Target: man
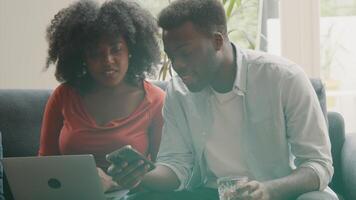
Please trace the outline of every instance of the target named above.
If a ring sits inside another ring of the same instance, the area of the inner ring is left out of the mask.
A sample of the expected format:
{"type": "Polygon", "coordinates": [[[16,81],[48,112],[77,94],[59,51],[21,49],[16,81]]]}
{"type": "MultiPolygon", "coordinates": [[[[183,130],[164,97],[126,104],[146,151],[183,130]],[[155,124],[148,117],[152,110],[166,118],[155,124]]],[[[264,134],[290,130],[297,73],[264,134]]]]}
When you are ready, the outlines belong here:
{"type": "Polygon", "coordinates": [[[217,178],[231,175],[248,176],[250,180],[234,193],[235,199],[283,200],[290,199],[337,199],[336,195],[327,187],[333,174],[330,146],[326,124],[315,93],[306,75],[296,64],[281,58],[253,51],[242,50],[230,42],[227,33],[225,14],[222,5],[216,0],[180,0],[172,3],[159,14],[159,24],[163,29],[164,48],[172,63],[174,69],[180,77],[173,77],[168,86],[163,115],[165,121],[161,145],[157,161],[157,168],[146,174],[144,166],[139,163],[129,165],[125,164],[113,166],[109,170],[119,184],[125,187],[141,186],[157,192],[150,192],[141,198],[145,199],[218,199],[216,182],[217,178]]]}

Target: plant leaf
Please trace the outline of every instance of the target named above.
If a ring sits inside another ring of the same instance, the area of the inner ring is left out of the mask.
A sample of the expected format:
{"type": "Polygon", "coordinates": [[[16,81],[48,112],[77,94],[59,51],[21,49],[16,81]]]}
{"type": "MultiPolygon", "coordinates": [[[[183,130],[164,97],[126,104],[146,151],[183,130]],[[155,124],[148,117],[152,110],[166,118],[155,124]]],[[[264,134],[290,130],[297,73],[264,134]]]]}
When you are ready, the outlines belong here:
{"type": "Polygon", "coordinates": [[[226,12],[227,19],[229,19],[231,17],[232,11],[234,7],[235,3],[236,0],[229,0],[229,4],[227,9],[226,12]]]}
{"type": "Polygon", "coordinates": [[[242,30],[241,32],[242,32],[245,37],[245,38],[249,44],[250,48],[249,46],[249,49],[255,49],[255,45],[253,40],[250,38],[246,32],[242,30]]]}
{"type": "Polygon", "coordinates": [[[167,75],[167,73],[170,73],[171,67],[170,60],[168,59],[166,54],[164,54],[164,57],[161,69],[159,75],[159,79],[164,80],[166,79],[167,75]]]}
{"type": "Polygon", "coordinates": [[[240,8],[242,1],[243,0],[236,0],[236,7],[237,9],[240,8]]]}

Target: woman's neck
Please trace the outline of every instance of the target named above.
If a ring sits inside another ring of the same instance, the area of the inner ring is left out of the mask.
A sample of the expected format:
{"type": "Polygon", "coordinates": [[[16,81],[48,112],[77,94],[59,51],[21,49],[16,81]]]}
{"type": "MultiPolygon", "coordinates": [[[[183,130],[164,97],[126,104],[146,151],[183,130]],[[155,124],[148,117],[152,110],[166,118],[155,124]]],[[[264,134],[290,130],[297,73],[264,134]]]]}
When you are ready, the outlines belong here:
{"type": "Polygon", "coordinates": [[[124,81],[119,84],[115,86],[110,87],[101,85],[95,85],[91,93],[94,94],[99,94],[105,96],[111,96],[123,94],[129,92],[133,90],[141,89],[143,87],[142,81],[141,84],[140,84],[135,85],[124,81]]]}

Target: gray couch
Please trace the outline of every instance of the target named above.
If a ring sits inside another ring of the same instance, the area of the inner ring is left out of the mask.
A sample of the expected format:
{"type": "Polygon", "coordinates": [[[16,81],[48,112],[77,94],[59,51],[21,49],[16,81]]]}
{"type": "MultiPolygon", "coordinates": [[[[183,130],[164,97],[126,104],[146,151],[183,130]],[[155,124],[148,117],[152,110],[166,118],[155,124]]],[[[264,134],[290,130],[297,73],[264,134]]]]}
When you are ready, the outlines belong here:
{"type": "MultiPolygon", "coordinates": [[[[37,155],[39,143],[39,138],[42,116],[45,104],[51,92],[50,90],[0,90],[0,130],[2,133],[3,157],[28,156],[33,156],[37,155]]],[[[349,134],[345,136],[343,120],[342,116],[334,112],[326,112],[325,91],[322,83],[318,80],[312,80],[312,83],[318,95],[320,103],[326,118],[329,124],[329,131],[332,144],[332,151],[334,162],[335,174],[331,183],[330,187],[340,195],[341,195],[347,200],[356,200],[356,139],[356,135],[349,134]]],[[[4,194],[7,200],[13,199],[5,177],[4,178],[4,194]]],[[[164,82],[153,82],[162,88],[166,87],[164,82]]]]}

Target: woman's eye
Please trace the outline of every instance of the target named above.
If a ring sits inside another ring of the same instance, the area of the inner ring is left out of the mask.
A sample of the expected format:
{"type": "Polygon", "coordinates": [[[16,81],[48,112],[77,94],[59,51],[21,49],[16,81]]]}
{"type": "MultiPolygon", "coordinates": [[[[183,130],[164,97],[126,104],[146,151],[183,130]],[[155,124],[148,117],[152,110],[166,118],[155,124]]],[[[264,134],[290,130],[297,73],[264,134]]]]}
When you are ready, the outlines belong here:
{"type": "Polygon", "coordinates": [[[95,58],[99,57],[99,52],[97,51],[89,51],[87,54],[88,57],[91,58],[95,58]]]}
{"type": "Polygon", "coordinates": [[[122,47],[121,49],[121,45],[115,45],[117,46],[113,46],[111,49],[111,50],[113,53],[117,53],[121,51],[122,47]]]}

